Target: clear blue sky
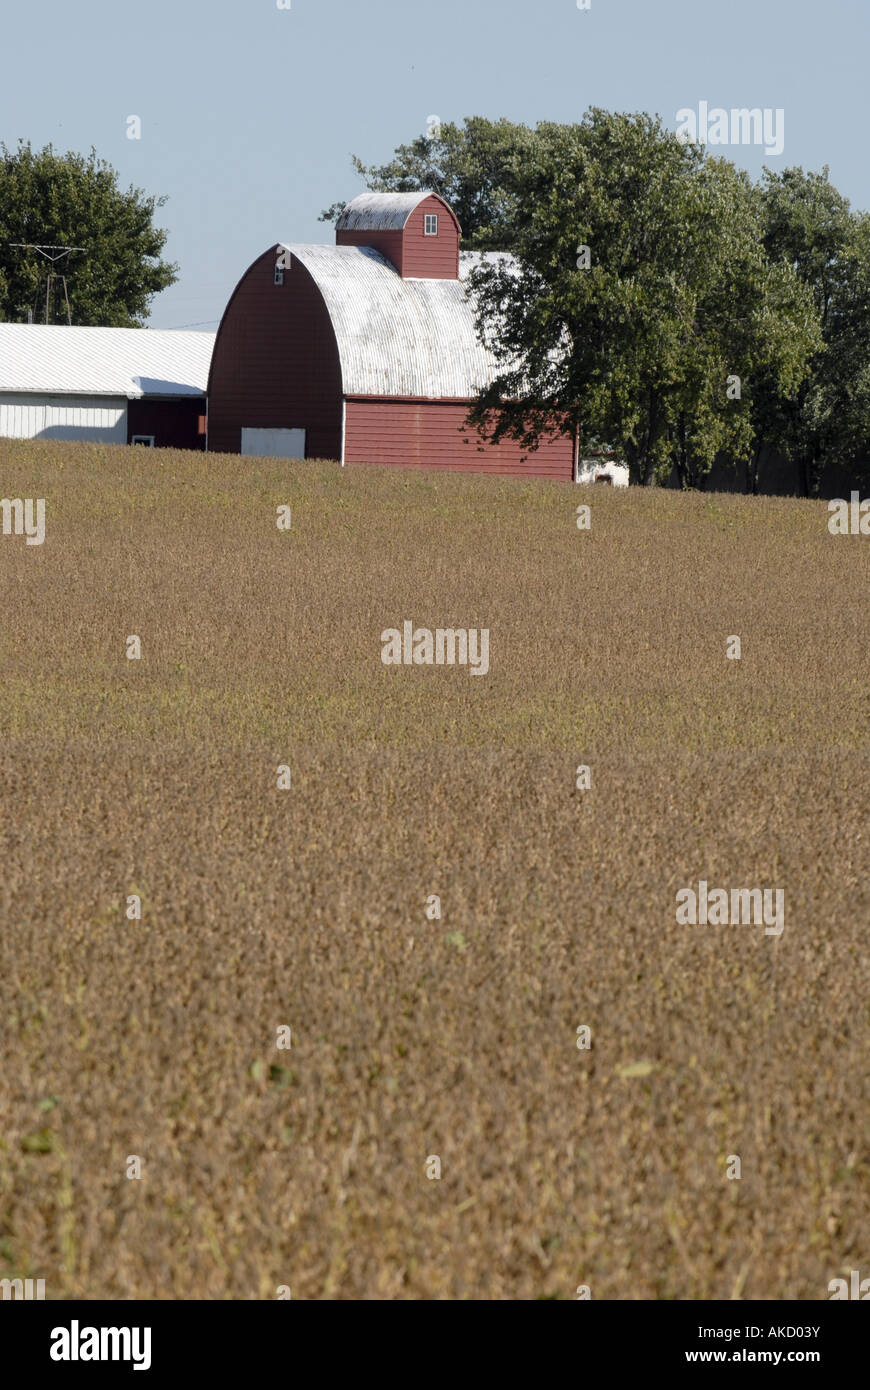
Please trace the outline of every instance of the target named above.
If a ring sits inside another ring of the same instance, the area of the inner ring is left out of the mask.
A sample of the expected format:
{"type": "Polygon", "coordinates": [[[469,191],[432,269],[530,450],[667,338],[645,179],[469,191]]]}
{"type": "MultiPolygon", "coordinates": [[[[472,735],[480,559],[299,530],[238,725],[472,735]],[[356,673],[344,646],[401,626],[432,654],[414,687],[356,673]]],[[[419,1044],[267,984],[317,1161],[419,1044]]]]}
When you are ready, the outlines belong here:
{"type": "Polygon", "coordinates": [[[3,7],[0,140],[87,152],[91,145],[119,171],[121,182],[170,196],[158,219],[170,234],[165,255],[180,264],[180,281],[153,301],[151,327],[215,326],[233,288],[251,261],[278,240],[330,241],[333,229],[316,221],[323,207],[363,189],[349,165],[352,151],[369,163],[388,160],[394,147],[424,132],[428,115],[459,121],[470,114],[526,122],[579,120],[588,106],[657,113],[674,129],[678,109],[699,105],[784,109],[785,151],[772,159],[752,145],[717,149],[757,175],[765,162],[773,168],[830,166],[833,181],[857,208],[870,208],[870,162],[867,155],[870,0],[592,0],[589,11],[578,11],[576,0],[293,0],[289,11],[268,0],[26,0],[3,7]],[[142,140],[127,139],[127,117],[141,117],[142,140]]]}

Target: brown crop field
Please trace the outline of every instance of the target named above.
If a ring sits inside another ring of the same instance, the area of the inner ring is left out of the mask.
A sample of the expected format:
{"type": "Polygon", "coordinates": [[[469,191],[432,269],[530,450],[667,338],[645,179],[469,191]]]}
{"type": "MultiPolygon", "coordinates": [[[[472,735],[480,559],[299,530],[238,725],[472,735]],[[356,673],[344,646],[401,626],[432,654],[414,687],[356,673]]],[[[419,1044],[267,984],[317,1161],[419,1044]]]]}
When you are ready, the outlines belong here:
{"type": "Polygon", "coordinates": [[[282,1286],[296,1299],[575,1299],[584,1285],[595,1299],[828,1299],[828,1282],[852,1268],[870,1275],[870,968],[870,537],[829,535],[824,502],[602,488],[82,445],[0,440],[1,496],[46,499],[45,543],[0,534],[0,916],[0,1277],[45,1278],[47,1298],[274,1299],[282,1286]],[[491,668],[383,665],[381,634],[408,621],[421,628],[488,629],[491,668]],[[677,922],[677,893],[704,881],[713,887],[782,890],[785,926],[677,922]],[[592,504],[591,530],[577,528],[579,504],[592,504]],[[278,529],[280,506],[292,507],[292,529],[278,529]]]}

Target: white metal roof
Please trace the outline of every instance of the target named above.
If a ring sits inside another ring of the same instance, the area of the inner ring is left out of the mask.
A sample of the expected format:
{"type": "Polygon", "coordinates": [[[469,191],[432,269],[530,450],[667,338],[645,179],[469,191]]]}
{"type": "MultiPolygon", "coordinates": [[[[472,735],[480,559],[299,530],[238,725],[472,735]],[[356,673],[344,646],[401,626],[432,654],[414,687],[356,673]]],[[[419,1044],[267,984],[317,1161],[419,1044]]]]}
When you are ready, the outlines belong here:
{"type": "Polygon", "coordinates": [[[374,395],[469,399],[492,381],[496,368],[494,359],[480,341],[475,328],[473,305],[464,283],[472,266],[483,259],[506,259],[500,253],[460,253],[460,279],[403,279],[388,260],[372,248],[284,243],[312,276],[326,304],[337,339],[345,395],[374,395]]]}
{"type": "Polygon", "coordinates": [[[0,323],[0,392],[42,393],[137,398],[153,395],[188,396],[205,394],[215,333],[184,331],[0,323]]]}
{"type": "Polygon", "coordinates": [[[367,192],[359,195],[348,204],[342,212],[336,225],[336,231],[349,230],[369,231],[378,230],[402,230],[416,207],[423,201],[433,195],[432,191],[419,191],[408,193],[367,192]]]}

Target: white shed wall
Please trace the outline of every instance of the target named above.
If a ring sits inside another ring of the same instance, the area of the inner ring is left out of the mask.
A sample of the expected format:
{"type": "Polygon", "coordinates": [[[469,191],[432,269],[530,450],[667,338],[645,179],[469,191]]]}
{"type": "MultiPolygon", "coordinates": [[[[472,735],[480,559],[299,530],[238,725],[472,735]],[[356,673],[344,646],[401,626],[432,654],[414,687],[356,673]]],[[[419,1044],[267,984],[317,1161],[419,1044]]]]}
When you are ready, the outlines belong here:
{"type": "Polygon", "coordinates": [[[41,395],[18,393],[0,393],[0,437],[44,438],[85,442],[127,443],[127,403],[126,398],[41,395]]]}

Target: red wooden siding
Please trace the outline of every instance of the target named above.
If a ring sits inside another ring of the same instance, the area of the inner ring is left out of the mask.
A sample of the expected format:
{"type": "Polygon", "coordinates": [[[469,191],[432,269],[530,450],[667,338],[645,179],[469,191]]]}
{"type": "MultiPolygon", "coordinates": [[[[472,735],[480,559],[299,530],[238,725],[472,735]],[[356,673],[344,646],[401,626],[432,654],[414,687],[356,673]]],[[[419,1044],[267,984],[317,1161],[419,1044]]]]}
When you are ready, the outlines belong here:
{"type": "Polygon", "coordinates": [[[336,245],[369,246],[381,252],[405,278],[459,279],[459,265],[460,227],[454,213],[447,203],[436,195],[430,195],[414,209],[403,230],[386,231],[382,230],[336,230],[336,245]],[[433,213],[439,217],[437,236],[425,236],[425,216],[433,213]]]}
{"type": "Polygon", "coordinates": [[[567,436],[555,436],[534,452],[526,451],[517,441],[505,440],[496,446],[482,443],[474,430],[466,425],[468,405],[462,402],[369,400],[347,399],[345,461],[351,463],[367,463],[523,476],[537,476],[572,481],[574,457],[573,440],[567,436]]]}
{"type": "Polygon", "coordinates": [[[199,421],[205,410],[205,400],[201,396],[174,400],[132,399],[128,402],[128,443],[137,435],[154,435],[156,447],[169,447],[191,450],[204,450],[206,437],[199,431],[199,421]]]}
{"type": "Polygon", "coordinates": [[[455,215],[446,203],[435,194],[419,204],[409,218],[404,231],[402,274],[404,278],[458,279],[460,229],[455,215]],[[438,217],[438,231],[435,237],[425,235],[425,215],[435,213],[438,217]]]}
{"type": "Polygon", "coordinates": [[[388,231],[336,230],[336,245],[372,247],[386,257],[394,266],[402,275],[403,247],[403,232],[399,230],[388,231]]]}
{"type": "Polygon", "coordinates": [[[312,278],[294,255],[281,287],[274,284],[277,250],[271,249],[252,265],[237,287],[224,314],[215,343],[209,383],[209,450],[240,453],[242,427],[306,429],[306,456],[313,458],[341,458],[342,392],[340,362],[334,331],[322,297],[312,278]]]}

